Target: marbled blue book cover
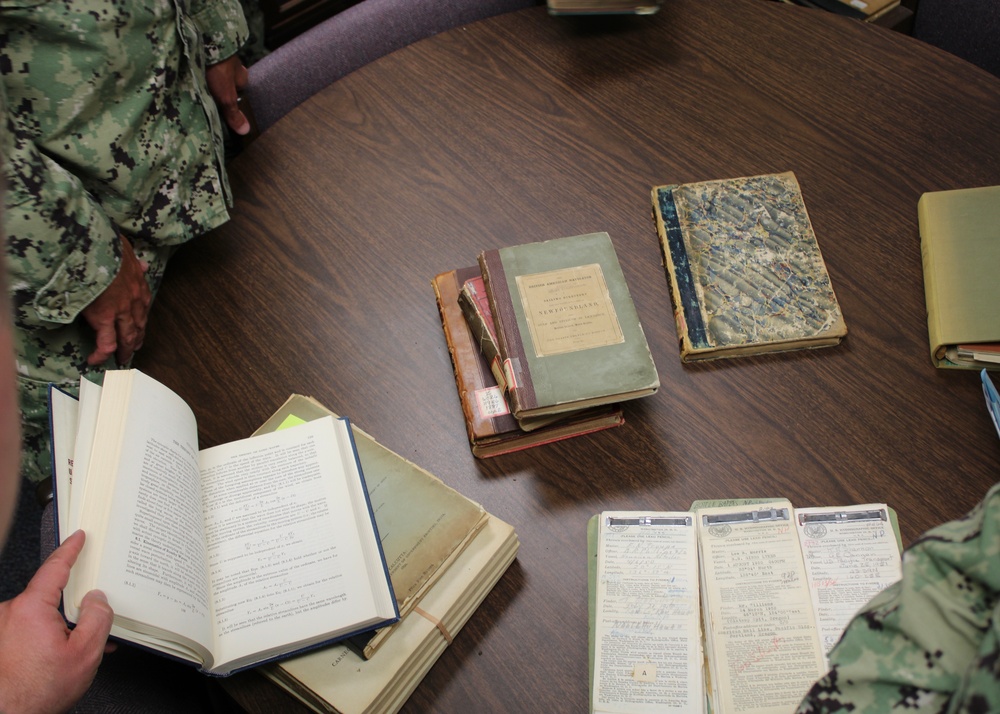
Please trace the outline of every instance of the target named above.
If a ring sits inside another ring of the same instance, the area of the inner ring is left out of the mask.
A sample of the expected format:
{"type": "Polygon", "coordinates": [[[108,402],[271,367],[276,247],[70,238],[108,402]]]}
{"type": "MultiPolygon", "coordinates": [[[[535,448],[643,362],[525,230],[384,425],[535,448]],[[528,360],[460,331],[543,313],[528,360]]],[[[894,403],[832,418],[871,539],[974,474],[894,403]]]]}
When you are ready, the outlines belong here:
{"type": "Polygon", "coordinates": [[[672,292],[682,360],[689,361],[839,344],[847,330],[794,173],[777,174],[655,187],[653,191],[654,212],[672,292]]]}

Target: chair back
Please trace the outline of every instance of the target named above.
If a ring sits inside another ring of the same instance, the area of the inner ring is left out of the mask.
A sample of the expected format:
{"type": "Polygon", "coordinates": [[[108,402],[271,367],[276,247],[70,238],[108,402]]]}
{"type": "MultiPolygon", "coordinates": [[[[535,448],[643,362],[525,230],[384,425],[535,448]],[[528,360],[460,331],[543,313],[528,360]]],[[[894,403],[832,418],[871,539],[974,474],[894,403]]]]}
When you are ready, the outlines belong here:
{"type": "Polygon", "coordinates": [[[258,132],[262,132],[299,104],[327,85],[372,61],[419,40],[449,29],[481,19],[539,4],[543,0],[363,0],[299,35],[249,67],[249,85],[243,90],[258,132]]]}

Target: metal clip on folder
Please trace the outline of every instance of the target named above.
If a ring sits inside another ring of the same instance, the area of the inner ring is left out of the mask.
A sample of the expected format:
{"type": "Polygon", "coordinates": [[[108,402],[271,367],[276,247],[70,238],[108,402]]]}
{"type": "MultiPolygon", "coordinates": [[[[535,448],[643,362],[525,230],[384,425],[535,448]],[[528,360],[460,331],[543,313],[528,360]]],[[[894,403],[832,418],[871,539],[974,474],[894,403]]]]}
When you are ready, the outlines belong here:
{"type": "Polygon", "coordinates": [[[651,526],[673,525],[674,526],[688,526],[692,525],[692,519],[690,516],[678,517],[657,517],[651,516],[629,517],[612,517],[608,516],[606,520],[606,525],[611,526],[628,525],[651,526]]]}
{"type": "Polygon", "coordinates": [[[703,516],[703,523],[708,526],[715,525],[724,524],[777,521],[782,520],[789,520],[789,508],[771,508],[752,511],[728,514],[710,515],[703,516]]]}
{"type": "Polygon", "coordinates": [[[799,514],[798,518],[800,525],[808,523],[839,523],[852,521],[873,520],[877,520],[888,521],[888,516],[885,509],[873,509],[875,510],[857,511],[848,511],[808,514],[799,514]]]}

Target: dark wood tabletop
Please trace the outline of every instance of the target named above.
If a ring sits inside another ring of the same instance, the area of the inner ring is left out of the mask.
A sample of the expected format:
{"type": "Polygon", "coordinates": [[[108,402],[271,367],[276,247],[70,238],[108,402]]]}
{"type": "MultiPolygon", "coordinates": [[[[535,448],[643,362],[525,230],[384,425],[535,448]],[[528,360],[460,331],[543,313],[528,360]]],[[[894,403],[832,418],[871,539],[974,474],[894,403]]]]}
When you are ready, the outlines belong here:
{"type": "MultiPolygon", "coordinates": [[[[1000,441],[987,415],[977,372],[935,370],[929,358],[916,205],[922,192],[1000,183],[1000,79],[910,37],[824,12],[761,0],[668,0],[655,17],[549,18],[542,7],[505,15],[434,36],[379,60],[326,88],[265,133],[230,166],[236,202],[231,223],[178,251],[155,305],[146,343],[135,364],[178,391],[195,409],[204,446],[248,436],[293,392],[309,394],[515,526],[522,541],[519,557],[405,705],[404,712],[582,712],[588,700],[586,523],[591,515],[607,509],[685,509],[696,499],[777,495],[801,506],[885,502],[897,509],[904,541],[975,506],[1000,473],[1000,441]],[[474,264],[482,249],[605,230],[615,244],[662,381],[658,394],[625,405],[626,426],[486,461],[471,456],[430,280],[437,273],[474,264]],[[687,366],[679,361],[670,297],[651,214],[650,189],[653,185],[789,171],[796,173],[850,332],[844,344],[832,348],[687,366]]],[[[293,711],[287,696],[251,673],[240,676],[247,709],[293,711]]]]}

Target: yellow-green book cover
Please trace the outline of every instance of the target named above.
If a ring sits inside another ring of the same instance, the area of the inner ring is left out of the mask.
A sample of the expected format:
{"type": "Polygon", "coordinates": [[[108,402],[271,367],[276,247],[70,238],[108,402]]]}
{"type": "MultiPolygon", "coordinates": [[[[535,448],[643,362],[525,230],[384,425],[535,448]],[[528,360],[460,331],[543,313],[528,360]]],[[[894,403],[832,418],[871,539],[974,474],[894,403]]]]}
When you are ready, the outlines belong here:
{"type": "Polygon", "coordinates": [[[994,349],[1000,342],[1000,185],[924,193],[917,203],[931,359],[935,366],[945,368],[1000,369],[1000,353],[994,349]]]}

